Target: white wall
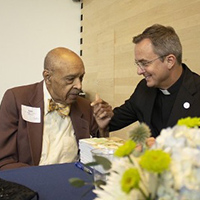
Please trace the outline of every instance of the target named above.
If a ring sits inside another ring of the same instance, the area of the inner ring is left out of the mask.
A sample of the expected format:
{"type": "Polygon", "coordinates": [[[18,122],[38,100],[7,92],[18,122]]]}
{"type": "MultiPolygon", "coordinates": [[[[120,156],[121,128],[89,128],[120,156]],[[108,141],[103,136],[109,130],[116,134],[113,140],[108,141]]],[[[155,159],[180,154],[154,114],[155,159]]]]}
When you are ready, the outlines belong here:
{"type": "Polygon", "coordinates": [[[67,47],[79,54],[80,47],[79,43],[80,37],[80,19],[81,7],[80,3],[69,0],[0,0],[0,102],[6,89],[16,86],[37,82],[42,80],[43,60],[48,51],[56,47],[61,46],[67,47]]]}

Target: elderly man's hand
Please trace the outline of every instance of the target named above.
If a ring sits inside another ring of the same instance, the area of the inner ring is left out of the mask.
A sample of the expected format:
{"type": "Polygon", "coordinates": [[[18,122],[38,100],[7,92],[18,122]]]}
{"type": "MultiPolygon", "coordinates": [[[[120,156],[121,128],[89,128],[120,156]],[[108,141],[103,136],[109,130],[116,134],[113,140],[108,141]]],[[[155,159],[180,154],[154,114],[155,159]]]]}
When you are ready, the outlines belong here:
{"type": "Polygon", "coordinates": [[[97,95],[96,96],[95,101],[92,102],[91,105],[92,106],[94,110],[93,113],[94,111],[94,116],[98,125],[100,129],[104,130],[107,129],[109,123],[111,119],[114,114],[113,113],[112,108],[108,103],[103,100],[97,95]]]}

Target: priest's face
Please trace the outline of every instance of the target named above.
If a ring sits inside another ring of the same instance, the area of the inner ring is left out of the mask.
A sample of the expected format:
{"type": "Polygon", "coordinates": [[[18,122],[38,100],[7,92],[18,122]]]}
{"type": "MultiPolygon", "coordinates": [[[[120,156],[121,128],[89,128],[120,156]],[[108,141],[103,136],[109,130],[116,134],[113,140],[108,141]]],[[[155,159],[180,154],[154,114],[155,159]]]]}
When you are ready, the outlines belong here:
{"type": "Polygon", "coordinates": [[[143,39],[143,40],[135,45],[135,62],[137,66],[137,71],[138,75],[143,75],[146,81],[148,87],[154,87],[163,89],[167,89],[171,83],[170,82],[170,71],[167,64],[166,60],[166,56],[160,56],[154,53],[152,44],[150,40],[148,39],[143,39]]]}

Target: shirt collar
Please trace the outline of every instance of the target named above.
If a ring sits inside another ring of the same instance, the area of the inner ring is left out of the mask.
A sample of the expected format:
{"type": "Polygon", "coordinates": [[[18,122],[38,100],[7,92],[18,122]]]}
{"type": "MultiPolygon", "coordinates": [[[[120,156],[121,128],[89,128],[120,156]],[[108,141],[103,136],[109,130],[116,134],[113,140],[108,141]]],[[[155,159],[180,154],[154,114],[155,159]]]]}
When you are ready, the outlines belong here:
{"type": "Polygon", "coordinates": [[[51,99],[51,96],[46,87],[46,84],[44,80],[43,84],[43,88],[44,100],[44,109],[45,107],[44,111],[44,115],[46,115],[48,113],[49,99],[51,99]]]}
{"type": "Polygon", "coordinates": [[[179,79],[169,88],[165,90],[161,89],[160,90],[164,95],[168,95],[173,94],[177,92],[178,92],[179,89],[182,83],[185,71],[183,67],[183,71],[179,79]]]}
{"type": "Polygon", "coordinates": [[[158,89],[165,95],[170,95],[170,92],[166,89],[158,89]]]}

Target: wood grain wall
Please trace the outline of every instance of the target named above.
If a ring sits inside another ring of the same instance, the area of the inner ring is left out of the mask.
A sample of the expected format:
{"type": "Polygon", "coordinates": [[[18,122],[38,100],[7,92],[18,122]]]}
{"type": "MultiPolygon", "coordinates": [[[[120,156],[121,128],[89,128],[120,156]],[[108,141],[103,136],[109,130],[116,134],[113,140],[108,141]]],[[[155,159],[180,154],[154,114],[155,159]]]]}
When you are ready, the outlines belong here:
{"type": "MultiPolygon", "coordinates": [[[[143,0],[82,0],[82,10],[81,23],[82,31],[81,35],[82,45],[81,43],[82,58],[85,64],[86,74],[83,84],[83,90],[87,93],[87,97],[93,100],[96,92],[105,100],[110,103],[113,107],[121,105],[133,92],[138,82],[142,77],[138,76],[134,64],[134,45],[132,42],[132,38],[143,31],[148,26],[157,23],[174,27],[181,40],[183,48],[183,62],[187,64],[192,70],[200,74],[200,66],[199,62],[200,52],[200,0],[143,0]]],[[[116,132],[113,134],[126,138],[126,133],[133,127],[131,126],[127,128],[116,132]]]]}

